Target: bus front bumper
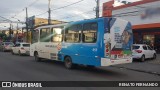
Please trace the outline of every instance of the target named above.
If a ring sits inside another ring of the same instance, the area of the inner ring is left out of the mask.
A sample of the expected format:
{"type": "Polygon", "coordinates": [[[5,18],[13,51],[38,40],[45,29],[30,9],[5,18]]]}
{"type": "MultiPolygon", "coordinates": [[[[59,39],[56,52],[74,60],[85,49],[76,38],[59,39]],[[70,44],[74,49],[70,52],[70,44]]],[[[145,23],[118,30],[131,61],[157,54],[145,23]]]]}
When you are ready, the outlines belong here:
{"type": "Polygon", "coordinates": [[[128,59],[123,59],[113,60],[105,58],[101,58],[101,66],[108,66],[120,64],[132,63],[132,58],[128,59]]]}

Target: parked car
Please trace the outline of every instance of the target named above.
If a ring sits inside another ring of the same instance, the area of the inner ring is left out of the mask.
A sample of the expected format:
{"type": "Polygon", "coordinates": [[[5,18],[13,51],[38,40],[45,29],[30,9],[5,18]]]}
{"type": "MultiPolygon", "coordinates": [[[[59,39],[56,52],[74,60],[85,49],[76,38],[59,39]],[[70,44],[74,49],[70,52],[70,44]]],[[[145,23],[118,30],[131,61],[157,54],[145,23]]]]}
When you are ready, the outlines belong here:
{"type": "Polygon", "coordinates": [[[133,59],[140,59],[142,62],[146,60],[145,59],[149,58],[156,59],[156,51],[149,46],[150,45],[142,44],[133,44],[132,50],[133,48],[132,53],[133,59]]]}
{"type": "Polygon", "coordinates": [[[7,51],[11,51],[11,49],[14,45],[14,43],[10,42],[3,42],[1,43],[0,44],[0,51],[4,51],[2,52],[7,51]]]}
{"type": "Polygon", "coordinates": [[[14,54],[25,55],[29,55],[30,49],[30,44],[28,43],[20,43],[16,44],[13,48],[12,46],[12,52],[10,53],[14,54]]]}

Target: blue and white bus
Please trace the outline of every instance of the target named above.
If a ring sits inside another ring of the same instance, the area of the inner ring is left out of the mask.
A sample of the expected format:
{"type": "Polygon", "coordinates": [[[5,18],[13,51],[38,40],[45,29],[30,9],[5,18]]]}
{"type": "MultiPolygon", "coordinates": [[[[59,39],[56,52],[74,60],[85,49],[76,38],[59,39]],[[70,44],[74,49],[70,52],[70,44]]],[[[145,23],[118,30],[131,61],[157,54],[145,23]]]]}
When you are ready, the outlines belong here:
{"type": "Polygon", "coordinates": [[[110,18],[105,17],[101,18],[88,20],[78,21],[65,24],[54,25],[42,26],[35,29],[33,33],[33,42],[30,48],[30,55],[35,57],[35,61],[40,61],[42,58],[47,59],[60,61],[64,62],[65,66],[69,69],[73,67],[76,63],[77,64],[92,66],[107,66],[119,64],[130,63],[132,62],[132,53],[133,35],[131,26],[130,22],[117,18],[110,18]]]}

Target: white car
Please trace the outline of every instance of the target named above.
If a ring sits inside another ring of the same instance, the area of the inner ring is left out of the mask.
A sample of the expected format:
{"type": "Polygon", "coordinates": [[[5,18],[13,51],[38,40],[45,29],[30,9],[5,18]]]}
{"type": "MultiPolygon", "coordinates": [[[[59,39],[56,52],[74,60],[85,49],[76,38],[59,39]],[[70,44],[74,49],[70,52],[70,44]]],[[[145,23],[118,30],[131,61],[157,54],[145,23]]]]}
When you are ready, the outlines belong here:
{"type": "Polygon", "coordinates": [[[133,48],[132,52],[132,55],[133,59],[140,59],[142,62],[146,60],[145,59],[149,58],[156,59],[156,51],[152,49],[149,45],[143,44],[133,44],[132,50],[133,48]]]}
{"type": "Polygon", "coordinates": [[[11,42],[4,42],[0,43],[0,51],[4,51],[2,52],[7,51],[11,51],[11,48],[15,45],[11,42]]]}
{"type": "Polygon", "coordinates": [[[22,55],[26,54],[24,55],[29,55],[30,49],[30,44],[28,43],[18,43],[20,44],[16,44],[13,48],[12,46],[12,54],[17,54],[22,55]]]}

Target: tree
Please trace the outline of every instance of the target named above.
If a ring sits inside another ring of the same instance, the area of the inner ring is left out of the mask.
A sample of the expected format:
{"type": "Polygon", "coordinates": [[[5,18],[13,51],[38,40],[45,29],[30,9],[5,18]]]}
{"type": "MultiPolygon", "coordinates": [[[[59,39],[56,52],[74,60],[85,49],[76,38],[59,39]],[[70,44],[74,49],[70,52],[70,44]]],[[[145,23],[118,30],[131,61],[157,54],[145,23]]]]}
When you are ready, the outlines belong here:
{"type": "Polygon", "coordinates": [[[0,33],[0,39],[1,37],[2,41],[6,41],[7,39],[7,35],[4,33],[0,33]]]}

